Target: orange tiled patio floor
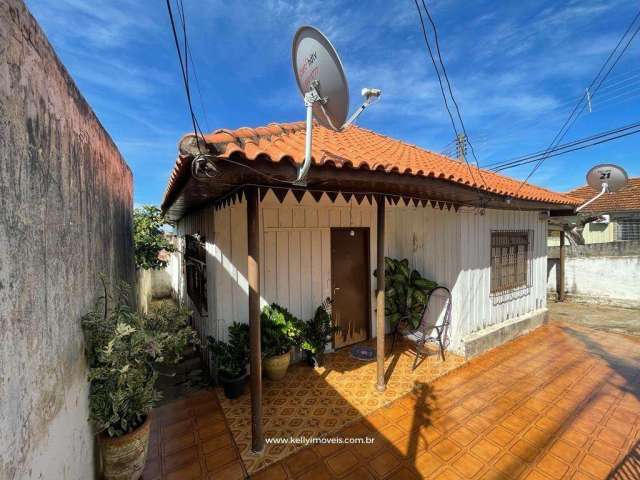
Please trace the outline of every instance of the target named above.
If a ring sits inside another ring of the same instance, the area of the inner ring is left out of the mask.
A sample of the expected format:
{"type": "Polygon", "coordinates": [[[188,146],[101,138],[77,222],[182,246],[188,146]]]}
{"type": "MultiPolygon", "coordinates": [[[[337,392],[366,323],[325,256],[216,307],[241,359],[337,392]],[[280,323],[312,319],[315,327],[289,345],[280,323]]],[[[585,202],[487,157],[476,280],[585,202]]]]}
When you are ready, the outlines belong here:
{"type": "MultiPolygon", "coordinates": [[[[337,435],[345,437],[372,437],[376,440],[370,445],[310,446],[252,475],[251,479],[369,479],[382,478],[557,479],[640,478],[640,341],[628,337],[561,324],[551,324],[489,353],[401,398],[342,429],[337,435]]],[[[168,405],[154,418],[151,465],[144,478],[213,478],[228,479],[241,478],[245,473],[217,402],[207,392],[197,401],[187,399],[168,405]],[[178,433],[183,431],[190,446],[179,449],[178,433]]]]}
{"type": "MultiPolygon", "coordinates": [[[[386,392],[380,393],[375,389],[376,363],[359,361],[351,356],[349,347],[326,356],[325,366],[314,369],[303,362],[291,365],[285,378],[279,381],[263,380],[263,409],[265,438],[316,437],[333,433],[413,390],[417,382],[429,382],[462,365],[464,361],[462,357],[448,353],[444,363],[434,350],[412,371],[415,354],[411,343],[399,341],[392,353],[389,346],[385,364],[388,379],[386,392]]],[[[247,470],[252,473],[290,455],[304,446],[299,444],[266,444],[264,454],[257,456],[251,452],[250,396],[248,390],[240,399],[228,400],[218,388],[218,398],[247,470]]]]}

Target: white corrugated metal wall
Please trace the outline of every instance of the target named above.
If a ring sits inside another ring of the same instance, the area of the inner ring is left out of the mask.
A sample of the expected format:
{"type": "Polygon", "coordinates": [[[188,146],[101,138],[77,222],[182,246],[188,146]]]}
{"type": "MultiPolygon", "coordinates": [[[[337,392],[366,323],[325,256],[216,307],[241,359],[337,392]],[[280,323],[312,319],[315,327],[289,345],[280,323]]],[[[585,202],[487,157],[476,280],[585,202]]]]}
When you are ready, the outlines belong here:
{"type": "MultiPolygon", "coordinates": [[[[411,265],[426,277],[450,288],[453,296],[453,319],[451,337],[451,349],[461,351],[461,338],[470,333],[546,306],[546,222],[535,212],[486,210],[482,216],[469,209],[453,210],[400,204],[387,204],[386,255],[396,258],[408,258],[411,265]],[[516,293],[491,296],[489,292],[490,232],[494,230],[517,230],[532,230],[534,246],[531,253],[532,286],[516,293]]],[[[376,266],[376,210],[366,199],[359,206],[353,197],[348,204],[340,195],[333,204],[325,195],[318,203],[307,193],[299,204],[290,192],[281,204],[270,191],[260,204],[260,231],[262,304],[278,302],[303,319],[309,318],[318,304],[331,293],[330,227],[368,227],[370,231],[370,274],[376,266]]],[[[205,236],[207,244],[208,295],[209,313],[207,318],[198,320],[202,327],[202,334],[226,339],[228,325],[234,321],[248,322],[246,207],[244,201],[218,210],[208,209],[189,215],[179,222],[178,235],[197,232],[205,236]]],[[[375,280],[371,279],[371,334],[375,336],[375,280]]],[[[184,281],[179,281],[182,288],[181,298],[190,303],[184,291],[184,281]]]]}

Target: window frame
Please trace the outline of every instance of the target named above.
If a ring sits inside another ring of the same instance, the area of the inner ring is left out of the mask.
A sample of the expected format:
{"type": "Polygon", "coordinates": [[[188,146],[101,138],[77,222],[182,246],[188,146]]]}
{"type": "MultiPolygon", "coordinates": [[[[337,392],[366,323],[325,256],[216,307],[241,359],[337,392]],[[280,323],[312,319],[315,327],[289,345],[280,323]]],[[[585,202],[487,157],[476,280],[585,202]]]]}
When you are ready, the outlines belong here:
{"type": "Polygon", "coordinates": [[[628,217],[619,217],[615,219],[616,224],[615,233],[615,241],[635,241],[640,240],[640,218],[628,217]]]}
{"type": "Polygon", "coordinates": [[[198,312],[202,316],[206,316],[208,308],[207,301],[207,295],[206,254],[205,239],[196,234],[192,235],[186,234],[184,238],[185,286],[186,292],[198,312]]]}
{"type": "Polygon", "coordinates": [[[501,230],[490,230],[489,249],[490,296],[497,296],[516,291],[527,289],[532,286],[532,257],[534,245],[533,238],[533,230],[527,229],[499,229],[501,230]],[[496,249],[501,249],[500,254],[496,256],[496,249]],[[500,264],[496,264],[496,260],[500,260],[500,264]],[[522,245],[524,251],[519,250],[522,245]],[[505,280],[505,276],[512,278],[505,280]],[[512,248],[515,252],[509,252],[512,248]]]}

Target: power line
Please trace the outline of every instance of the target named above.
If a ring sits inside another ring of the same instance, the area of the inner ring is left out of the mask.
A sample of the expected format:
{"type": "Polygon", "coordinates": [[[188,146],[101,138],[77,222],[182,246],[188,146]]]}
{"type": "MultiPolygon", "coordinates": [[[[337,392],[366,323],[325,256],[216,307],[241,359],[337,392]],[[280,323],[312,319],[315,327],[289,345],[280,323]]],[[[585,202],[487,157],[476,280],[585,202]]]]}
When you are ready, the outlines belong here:
{"type": "MultiPolygon", "coordinates": [[[[640,133],[640,129],[636,129],[636,130],[623,133],[614,136],[609,138],[594,142],[584,145],[577,146],[573,148],[558,152],[557,150],[551,153],[547,153],[544,158],[546,159],[580,150],[591,147],[611,141],[638,133],[640,133]]],[[[496,172],[526,164],[535,162],[538,159],[534,159],[526,162],[522,162],[520,165],[516,165],[502,168],[502,169],[495,170],[496,172]]]]}
{"type": "Polygon", "coordinates": [[[479,175],[486,189],[489,189],[484,179],[480,170],[479,163],[475,150],[466,130],[458,104],[453,93],[451,85],[442,56],[439,42],[439,38],[436,25],[426,5],[425,0],[420,0],[426,13],[433,30],[438,57],[442,70],[443,75],[447,84],[450,97],[455,107],[457,114],[464,136],[466,143],[469,145],[477,167],[479,175]]]}
{"type": "MultiPolygon", "coordinates": [[[[193,108],[189,84],[187,59],[185,50],[185,57],[184,62],[180,47],[180,43],[179,41],[170,0],[166,0],[166,4],[170,20],[174,41],[179,61],[189,110],[195,134],[203,138],[203,134],[199,127],[193,108]]],[[[183,29],[185,46],[187,45],[186,28],[185,24],[183,20],[183,29]]],[[[202,153],[200,147],[200,143],[196,137],[196,143],[199,153],[202,153]]],[[[182,9],[181,15],[184,21],[184,13],[182,9]]]]}
{"type": "Polygon", "coordinates": [[[420,9],[417,0],[414,0],[419,15],[421,27],[424,38],[428,51],[431,60],[436,73],[443,98],[447,112],[449,116],[455,135],[457,138],[458,132],[453,116],[449,107],[447,98],[444,89],[440,73],[437,67],[433,54],[424,23],[421,10],[420,9]]]}
{"type": "MultiPolygon", "coordinates": [[[[559,119],[563,114],[556,112],[568,105],[580,100],[584,94],[579,97],[573,97],[569,100],[562,100],[549,110],[537,113],[531,118],[526,118],[513,122],[509,123],[508,128],[502,130],[499,136],[498,143],[503,143],[506,138],[510,138],[522,133],[526,130],[530,130],[537,127],[542,124],[549,124],[551,120],[559,119]],[[542,116],[542,119],[535,119],[542,116]]],[[[598,102],[592,102],[592,111],[601,111],[604,107],[604,105],[612,100],[624,97],[630,95],[629,99],[637,96],[636,91],[640,91],[640,77],[639,73],[613,83],[608,84],[598,90],[598,102]],[[620,85],[624,83],[628,85],[620,85]]],[[[474,137],[476,144],[484,145],[488,143],[495,144],[497,136],[493,133],[485,133],[474,137]]],[[[452,149],[448,147],[455,142],[451,142],[441,148],[441,153],[451,155],[452,149]]],[[[507,116],[502,114],[501,118],[507,116]]]]}
{"type": "Polygon", "coordinates": [[[640,132],[640,122],[636,122],[625,126],[599,133],[554,147],[552,150],[547,149],[518,157],[504,162],[497,162],[487,165],[495,172],[536,162],[543,156],[552,157],[600,144],[640,132]]]}
{"type": "MultiPolygon", "coordinates": [[[[640,31],[640,25],[631,36],[617,57],[609,67],[605,74],[601,78],[601,75],[611,60],[616,54],[620,46],[629,33],[640,16],[640,10],[634,18],[602,66],[584,94],[580,99],[563,125],[552,141],[547,150],[550,150],[561,141],[574,123],[587,106],[587,101],[583,105],[583,100],[587,100],[587,91],[592,98],[597,92],[599,88],[613,69],[627,49],[637,33],[640,31]],[[578,110],[582,104],[582,109],[578,110]],[[574,114],[578,111],[577,115],[574,114]]],[[[531,171],[517,189],[516,195],[520,190],[544,162],[546,158],[544,155],[534,166],[531,171]]]]}
{"type": "Polygon", "coordinates": [[[186,18],[184,10],[183,0],[179,0],[179,7],[178,12],[180,16],[184,38],[185,61],[185,65],[187,68],[187,80],[189,80],[188,67],[189,60],[192,65],[192,70],[195,81],[199,99],[200,107],[206,123],[206,127],[208,130],[210,125],[205,105],[195,61],[194,61],[186,30],[186,18]]]}
{"type": "MultiPolygon", "coordinates": [[[[555,151],[591,140],[606,136],[626,130],[637,127],[640,123],[634,123],[606,131],[598,133],[560,145],[559,145],[552,150],[555,151]]],[[[549,149],[546,149],[535,152],[519,156],[506,161],[494,162],[486,166],[489,167],[493,170],[501,169],[502,167],[515,165],[516,167],[520,161],[542,156],[549,149]]]]}

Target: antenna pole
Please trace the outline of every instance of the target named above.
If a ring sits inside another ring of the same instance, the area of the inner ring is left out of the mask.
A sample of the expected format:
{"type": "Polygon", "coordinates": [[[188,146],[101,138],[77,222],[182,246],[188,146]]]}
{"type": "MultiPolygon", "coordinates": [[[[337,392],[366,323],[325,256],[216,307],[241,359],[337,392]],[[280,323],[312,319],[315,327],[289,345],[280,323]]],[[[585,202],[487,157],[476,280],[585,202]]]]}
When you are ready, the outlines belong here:
{"type": "Polygon", "coordinates": [[[306,126],[305,149],[305,159],[301,168],[299,169],[297,178],[293,183],[296,185],[306,186],[305,178],[311,166],[312,148],[313,110],[313,105],[316,101],[325,104],[327,99],[320,96],[317,90],[318,82],[317,80],[312,83],[309,91],[305,94],[304,99],[306,110],[306,126]]]}
{"type": "Polygon", "coordinates": [[[600,193],[582,205],[578,207],[577,207],[575,211],[578,212],[599,198],[607,192],[608,192],[609,188],[607,183],[606,182],[602,184],[602,189],[600,193]]]}

